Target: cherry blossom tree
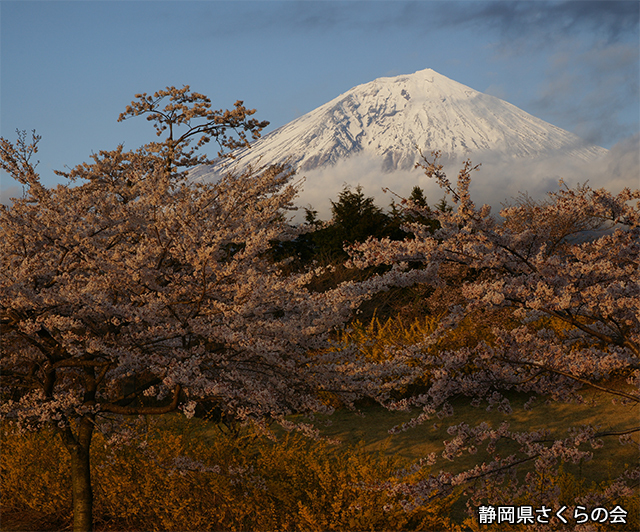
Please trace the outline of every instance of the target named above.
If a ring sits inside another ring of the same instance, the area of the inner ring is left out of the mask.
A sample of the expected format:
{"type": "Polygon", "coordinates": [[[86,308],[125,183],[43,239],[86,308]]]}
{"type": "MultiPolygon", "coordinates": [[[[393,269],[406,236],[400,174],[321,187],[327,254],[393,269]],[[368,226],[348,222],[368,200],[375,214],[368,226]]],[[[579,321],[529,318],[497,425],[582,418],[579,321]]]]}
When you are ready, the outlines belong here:
{"type": "Polygon", "coordinates": [[[151,96],[141,93],[120,118],[146,114],[160,135],[168,130],[168,138],[129,152],[120,147],[91,156],[93,161],[59,173],[70,181],[51,189],[43,186],[31,160],[41,138],[20,133],[16,144],[0,139],[1,167],[26,187],[25,195],[0,211],[1,227],[0,324],[2,328],[0,379],[2,397],[1,416],[27,431],[52,426],[70,453],[75,531],[92,529],[92,496],[90,472],[90,447],[94,431],[112,429],[116,417],[168,413],[178,410],[192,416],[198,401],[206,401],[236,419],[261,425],[273,419],[290,428],[286,415],[330,411],[321,393],[340,394],[346,405],[365,392],[371,377],[364,366],[338,359],[337,353],[312,356],[367,295],[384,287],[384,280],[345,284],[319,294],[306,288],[315,271],[283,275],[280,265],[266,259],[271,241],[291,239],[299,233],[286,222],[296,191],[292,172],[280,166],[227,173],[216,183],[196,184],[188,180],[187,169],[209,160],[196,151],[214,138],[222,151],[247,143],[266,123],[248,118],[254,113],[237,101],[234,111],[211,111],[208,98],[189,90],[170,87],[151,96]]]}
{"type": "MultiPolygon", "coordinates": [[[[416,222],[405,227],[414,237],[401,242],[375,238],[350,248],[352,265],[360,267],[383,264],[402,265],[409,276],[418,263],[431,284],[450,296],[449,312],[436,331],[418,344],[402,350],[420,374],[429,376],[428,392],[388,404],[393,409],[423,408],[421,414],[397,430],[404,430],[437,416],[446,417],[453,412],[452,399],[467,396],[472,404],[511,413],[510,392],[531,394],[527,407],[538,397],[559,401],[583,401],[583,390],[596,390],[637,410],[640,399],[640,205],[640,191],[623,190],[617,195],[583,186],[571,190],[564,185],[541,203],[524,196],[500,212],[501,220],[491,217],[490,206],[475,207],[470,194],[471,172],[479,168],[467,160],[454,185],[449,181],[435,152],[433,160],[425,159],[418,165],[447,192],[456,209],[428,212],[441,226],[436,230],[416,222]],[[479,340],[447,349],[449,334],[457,327],[484,331],[479,340]]],[[[468,487],[477,503],[519,465],[532,463],[537,473],[556,471],[560,461],[577,462],[591,457],[590,446],[601,447],[604,438],[620,438],[623,443],[633,443],[632,435],[640,433],[638,424],[614,431],[590,426],[571,427],[565,439],[551,438],[547,432],[518,433],[510,431],[508,422],[498,427],[463,423],[449,428],[450,440],[445,442],[443,457],[451,461],[484,445],[493,459],[461,474],[434,473],[418,484],[401,484],[394,487],[423,501],[449,492],[458,485],[468,487]],[[505,455],[500,443],[516,441],[518,450],[505,455]]],[[[616,480],[602,498],[629,495],[630,486],[638,487],[639,468],[616,480]]],[[[527,495],[533,478],[529,476],[524,483],[512,483],[513,497],[527,495]]],[[[425,210],[412,201],[404,201],[405,207],[420,214],[425,210]]],[[[433,454],[424,462],[433,465],[437,457],[433,454]]]]}

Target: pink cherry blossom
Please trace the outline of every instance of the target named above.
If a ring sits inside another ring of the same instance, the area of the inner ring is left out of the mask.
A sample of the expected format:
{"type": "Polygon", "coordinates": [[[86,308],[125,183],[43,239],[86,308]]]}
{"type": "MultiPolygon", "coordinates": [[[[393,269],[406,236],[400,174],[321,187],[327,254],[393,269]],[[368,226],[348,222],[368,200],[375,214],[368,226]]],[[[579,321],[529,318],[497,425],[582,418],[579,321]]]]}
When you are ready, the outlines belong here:
{"type": "MultiPolygon", "coordinates": [[[[435,160],[418,165],[446,191],[456,207],[452,212],[428,211],[404,199],[405,208],[437,219],[441,227],[433,233],[416,222],[405,227],[414,236],[401,242],[375,239],[349,247],[351,266],[421,264],[422,280],[436,287],[446,287],[452,266],[474,274],[459,285],[464,304],[452,297],[449,315],[433,333],[414,346],[395,349],[410,358],[413,366],[429,377],[429,389],[422,395],[388,403],[388,408],[422,407],[422,413],[392,431],[407,430],[432,418],[451,415],[451,398],[465,396],[475,405],[509,414],[512,408],[505,392],[523,392],[532,396],[525,406],[529,409],[537,397],[560,401],[583,401],[582,389],[599,390],[604,396],[638,408],[640,363],[640,191],[623,190],[616,195],[584,186],[569,190],[561,181],[560,188],[541,203],[524,196],[500,212],[500,219],[491,216],[489,207],[476,208],[469,192],[472,171],[478,168],[466,162],[454,187],[433,155],[435,160]],[[435,351],[434,347],[467,317],[491,327],[492,339],[456,349],[435,351]],[[505,310],[520,325],[504,322],[505,310]],[[622,383],[618,376],[625,376],[632,389],[622,383]]],[[[518,464],[533,463],[536,470],[552,474],[562,461],[577,462],[587,460],[606,440],[618,435],[627,444],[640,430],[637,425],[616,431],[574,426],[566,439],[552,439],[540,432],[514,433],[505,425],[495,429],[482,422],[473,428],[463,423],[448,429],[453,438],[444,442],[443,459],[454,460],[467,452],[475,453],[481,443],[494,459],[457,475],[446,473],[432,474],[418,484],[401,483],[389,489],[403,492],[419,502],[450,492],[454,486],[465,485],[474,494],[470,501],[490,498],[507,474],[515,474],[518,464]],[[518,441],[518,454],[500,458],[501,441],[518,441]]],[[[614,482],[611,489],[622,494],[638,473],[638,468],[614,482]]],[[[415,269],[396,272],[400,284],[418,276],[415,269]]],[[[512,492],[514,497],[527,491],[523,484],[512,492]]],[[[554,497],[549,487],[546,502],[554,497]]]]}

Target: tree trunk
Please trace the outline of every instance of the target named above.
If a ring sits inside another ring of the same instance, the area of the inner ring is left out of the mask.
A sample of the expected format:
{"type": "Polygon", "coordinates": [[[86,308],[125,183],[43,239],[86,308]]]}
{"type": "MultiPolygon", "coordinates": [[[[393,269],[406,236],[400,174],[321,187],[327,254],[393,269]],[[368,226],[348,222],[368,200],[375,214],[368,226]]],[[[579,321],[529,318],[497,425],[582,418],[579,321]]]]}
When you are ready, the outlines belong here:
{"type": "Polygon", "coordinates": [[[93,502],[90,468],[90,448],[93,431],[93,419],[85,417],[79,421],[77,435],[73,434],[70,428],[65,429],[62,435],[65,445],[71,456],[71,470],[73,505],[73,532],[91,532],[93,528],[93,516],[92,512],[93,502]]]}

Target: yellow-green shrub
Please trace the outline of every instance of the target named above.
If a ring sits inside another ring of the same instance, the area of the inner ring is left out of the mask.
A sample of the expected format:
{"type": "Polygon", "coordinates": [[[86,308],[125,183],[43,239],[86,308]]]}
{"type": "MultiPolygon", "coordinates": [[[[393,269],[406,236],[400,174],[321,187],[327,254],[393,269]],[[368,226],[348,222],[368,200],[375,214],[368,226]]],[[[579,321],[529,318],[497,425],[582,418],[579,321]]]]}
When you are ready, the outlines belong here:
{"type": "MultiPolygon", "coordinates": [[[[448,514],[452,499],[406,513],[398,502],[375,485],[389,479],[402,464],[398,460],[344,445],[337,446],[289,435],[274,443],[249,433],[236,438],[222,434],[208,438],[201,433],[176,429],[179,424],[172,427],[155,427],[142,439],[121,447],[107,446],[100,435],[95,435],[92,447],[92,476],[95,496],[94,513],[98,530],[409,530],[421,529],[436,530],[449,528],[448,514]],[[179,471],[174,469],[174,461],[177,456],[187,457],[207,468],[220,468],[216,471],[179,471]]],[[[66,452],[52,433],[18,435],[7,430],[3,433],[2,498],[3,514],[46,509],[57,520],[69,520],[71,509],[66,452]]]]}
{"type": "Polygon", "coordinates": [[[370,322],[366,325],[357,319],[338,334],[338,343],[345,345],[356,346],[364,356],[375,361],[382,361],[388,358],[386,351],[388,347],[398,347],[410,345],[419,342],[426,336],[434,332],[441,316],[426,316],[414,319],[410,321],[401,317],[390,318],[382,323],[378,317],[374,316],[370,322]]]}
{"type": "Polygon", "coordinates": [[[14,434],[8,426],[3,426],[1,438],[0,483],[2,488],[0,500],[2,530],[8,525],[6,516],[24,514],[23,521],[26,526],[30,521],[33,527],[43,528],[43,519],[50,521],[58,520],[63,522],[71,517],[71,484],[69,472],[70,459],[67,452],[51,431],[22,435],[14,434]]]}

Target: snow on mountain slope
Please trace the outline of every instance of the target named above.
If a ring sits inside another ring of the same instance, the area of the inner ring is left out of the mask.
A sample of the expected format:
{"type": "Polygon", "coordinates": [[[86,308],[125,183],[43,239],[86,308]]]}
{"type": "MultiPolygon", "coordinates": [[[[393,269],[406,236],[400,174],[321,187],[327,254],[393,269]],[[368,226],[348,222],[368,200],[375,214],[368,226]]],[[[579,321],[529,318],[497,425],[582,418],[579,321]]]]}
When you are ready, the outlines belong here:
{"type": "Polygon", "coordinates": [[[480,158],[487,152],[498,153],[515,158],[562,152],[582,160],[591,160],[606,153],[606,149],[588,145],[576,136],[530,115],[510,104],[495,97],[484,94],[445,77],[428,68],[410,75],[383,78],[355,87],[327,103],[270,133],[254,143],[251,149],[237,153],[240,163],[278,163],[287,160],[302,172],[335,164],[341,159],[363,152],[380,157],[382,170],[410,169],[419,158],[418,148],[428,155],[433,150],[441,150],[445,159],[480,158]]]}
{"type": "MultiPolygon", "coordinates": [[[[413,74],[381,78],[353,88],[340,96],[268,134],[254,143],[250,149],[237,152],[232,166],[240,168],[246,164],[258,166],[289,161],[306,179],[297,205],[312,204],[323,220],[330,217],[331,199],[335,200],[343,187],[360,185],[382,206],[389,204],[392,198],[381,193],[382,187],[390,187],[395,193],[406,196],[414,185],[422,186],[431,202],[437,202],[443,194],[436,184],[413,166],[420,158],[420,150],[428,157],[433,150],[441,150],[446,172],[452,177],[456,175],[462,160],[469,158],[482,165],[481,171],[473,175],[472,191],[477,202],[490,204],[499,210],[501,203],[525,191],[537,197],[557,187],[560,177],[571,186],[589,180],[590,185],[609,186],[612,176],[613,155],[603,148],[590,145],[575,135],[541,120],[498,98],[484,94],[447,78],[429,68],[413,74]]],[[[215,180],[228,160],[216,165],[196,168],[190,174],[194,180],[215,180]]],[[[627,187],[628,176],[624,173],[620,182],[627,187]]]]}

